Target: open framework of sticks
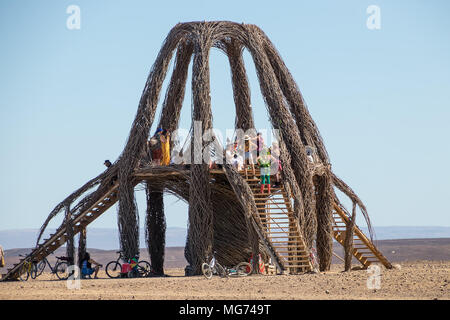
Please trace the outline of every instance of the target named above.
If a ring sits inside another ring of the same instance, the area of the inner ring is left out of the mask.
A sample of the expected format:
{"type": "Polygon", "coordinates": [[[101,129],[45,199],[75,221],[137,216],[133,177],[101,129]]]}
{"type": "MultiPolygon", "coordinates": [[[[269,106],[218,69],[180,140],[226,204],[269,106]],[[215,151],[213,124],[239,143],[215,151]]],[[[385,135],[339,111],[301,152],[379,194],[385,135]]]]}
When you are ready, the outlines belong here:
{"type": "MultiPolygon", "coordinates": [[[[358,207],[365,218],[372,238],[372,228],[365,206],[349,186],[332,172],[329,157],[318,129],[309,112],[299,89],[277,50],[261,29],[254,25],[221,21],[179,23],[170,31],[163,44],[146,82],[126,145],[121,155],[106,171],[89,181],[56,206],[43,225],[37,241],[38,243],[49,221],[59,213],[66,214],[62,227],[67,229],[67,249],[72,258],[74,253],[73,234],[70,222],[100,199],[114,184],[118,184],[118,223],[121,248],[129,259],[139,253],[139,218],[135,196],[135,187],[138,182],[145,185],[147,198],[146,227],[146,239],[153,267],[156,272],[163,272],[166,221],[164,213],[163,192],[171,193],[189,203],[188,222],[188,233],[185,250],[185,256],[189,264],[189,274],[200,274],[201,263],[215,251],[219,260],[228,266],[248,259],[249,254],[268,256],[267,244],[261,232],[261,224],[252,213],[256,210],[255,197],[241,174],[228,164],[223,165],[223,175],[212,176],[207,163],[191,164],[186,171],[175,167],[164,167],[148,165],[148,141],[163,83],[173,56],[175,55],[173,71],[163,103],[158,126],[172,132],[178,128],[181,108],[183,103],[189,66],[192,60],[192,122],[199,121],[204,132],[212,127],[212,119],[209,70],[209,52],[213,46],[227,54],[231,71],[236,115],[234,128],[246,131],[254,129],[253,111],[251,107],[249,85],[243,58],[243,50],[248,50],[255,65],[261,92],[265,102],[272,128],[279,131],[280,159],[283,165],[282,184],[293,203],[294,215],[307,251],[315,245],[321,270],[328,270],[331,264],[333,240],[332,217],[333,204],[339,206],[346,214],[354,226],[356,211],[358,207]],[[353,203],[352,213],[346,211],[337,196],[334,187],[343,192],[353,203]],[[307,157],[307,147],[315,150],[316,161],[312,166],[307,157]],[[136,172],[154,174],[138,181],[136,172]]],[[[350,255],[352,236],[346,236],[346,261],[350,255]]],[[[80,251],[85,249],[85,229],[80,236],[80,251]]],[[[195,147],[192,141],[189,150],[194,158],[195,147]]]]}

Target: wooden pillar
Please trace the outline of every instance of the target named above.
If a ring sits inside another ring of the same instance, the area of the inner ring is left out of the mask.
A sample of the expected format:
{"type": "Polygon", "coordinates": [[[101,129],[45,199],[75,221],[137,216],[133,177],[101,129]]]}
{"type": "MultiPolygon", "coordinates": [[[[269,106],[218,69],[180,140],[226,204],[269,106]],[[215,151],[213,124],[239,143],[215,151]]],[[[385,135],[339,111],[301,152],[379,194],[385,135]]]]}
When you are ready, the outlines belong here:
{"type": "Polygon", "coordinates": [[[81,264],[85,256],[86,252],[86,228],[84,228],[80,230],[79,234],[78,253],[78,265],[81,269],[81,264]]]}
{"type": "Polygon", "coordinates": [[[320,271],[326,271],[330,270],[333,251],[333,234],[332,223],[333,219],[332,214],[332,203],[331,205],[332,197],[331,180],[329,175],[325,173],[321,176],[315,176],[314,179],[316,188],[316,203],[317,225],[317,232],[316,245],[320,271]]]}
{"type": "Polygon", "coordinates": [[[165,238],[166,236],[166,223],[164,211],[163,193],[162,190],[152,190],[148,184],[146,188],[147,202],[146,227],[146,241],[152,268],[155,273],[160,275],[164,275],[165,238]]]}
{"type": "Polygon", "coordinates": [[[352,263],[351,263],[353,255],[353,237],[355,224],[356,212],[356,204],[357,203],[353,202],[352,216],[350,220],[346,225],[346,230],[344,244],[344,270],[346,271],[350,271],[352,263]]]}
{"type": "Polygon", "coordinates": [[[66,254],[69,259],[69,263],[70,265],[74,264],[74,238],[73,231],[72,218],[70,210],[70,205],[66,205],[65,208],[65,213],[66,233],[67,234],[66,241],[66,254]]]}
{"type": "Polygon", "coordinates": [[[188,269],[189,275],[201,274],[201,264],[211,257],[213,249],[213,212],[211,208],[211,191],[209,175],[208,164],[204,163],[202,156],[205,145],[202,138],[203,133],[212,127],[209,69],[209,51],[212,44],[212,40],[207,32],[199,29],[195,35],[194,48],[193,73],[192,77],[193,105],[192,119],[194,126],[194,138],[191,144],[191,161],[193,161],[190,167],[189,210],[188,238],[187,247],[188,254],[185,256],[191,266],[188,269]]]}

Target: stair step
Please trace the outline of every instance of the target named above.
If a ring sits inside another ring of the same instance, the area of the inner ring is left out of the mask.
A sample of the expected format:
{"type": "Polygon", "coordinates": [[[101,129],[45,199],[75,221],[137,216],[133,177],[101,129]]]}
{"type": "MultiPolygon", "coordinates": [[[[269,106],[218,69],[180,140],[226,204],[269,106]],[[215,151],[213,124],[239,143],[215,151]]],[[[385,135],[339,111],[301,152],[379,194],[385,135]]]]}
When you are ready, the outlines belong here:
{"type": "Polygon", "coordinates": [[[281,249],[285,249],[300,250],[299,248],[303,248],[305,246],[301,245],[296,246],[290,245],[286,246],[278,245],[276,246],[272,246],[275,248],[281,249]]]}
{"type": "Polygon", "coordinates": [[[309,263],[309,260],[293,260],[289,261],[284,261],[285,264],[289,265],[289,267],[291,267],[301,265],[308,263],[309,263]]]}
{"type": "Polygon", "coordinates": [[[278,211],[294,212],[292,210],[288,210],[290,209],[284,204],[286,203],[276,202],[267,202],[255,201],[255,202],[257,209],[261,210],[278,211]]]}
{"type": "Polygon", "coordinates": [[[290,235],[289,237],[289,235],[283,236],[270,236],[269,234],[269,238],[272,239],[287,238],[291,239],[292,238],[303,238],[299,236],[298,235],[294,236],[290,235]]]}
{"type": "Polygon", "coordinates": [[[298,241],[270,241],[274,244],[280,243],[284,244],[293,243],[298,243],[298,241]]]}
{"type": "MultiPolygon", "coordinates": [[[[285,251],[277,250],[277,253],[284,254],[284,253],[288,254],[303,253],[306,251],[297,249],[295,250],[289,250],[285,251]]],[[[306,253],[305,256],[306,258],[306,253]]]]}
{"type": "Polygon", "coordinates": [[[286,259],[301,258],[305,259],[309,259],[309,257],[307,255],[303,254],[304,255],[300,254],[296,254],[298,255],[282,255],[280,256],[286,259]]]}
{"type": "Polygon", "coordinates": [[[258,215],[263,216],[267,216],[283,214],[286,217],[279,217],[282,218],[286,218],[295,219],[295,216],[293,212],[288,210],[287,208],[282,209],[280,208],[257,208],[258,214],[258,215]]]}
{"type": "MultiPolygon", "coordinates": [[[[258,193],[260,192],[252,194],[259,199],[262,197],[267,197],[269,195],[282,195],[286,194],[285,192],[269,193],[258,193]]],[[[276,199],[279,200],[283,200],[280,198],[276,199]]],[[[287,201],[284,202],[288,203],[287,201]]]]}
{"type": "Polygon", "coordinates": [[[270,234],[275,234],[273,233],[278,234],[291,233],[289,234],[293,233],[297,233],[297,234],[293,234],[294,236],[298,236],[298,232],[299,231],[289,231],[283,232],[285,231],[281,231],[277,232],[270,232],[270,234]]]}
{"type": "Polygon", "coordinates": [[[270,213],[265,214],[261,213],[257,216],[262,220],[269,220],[278,221],[282,221],[286,223],[295,223],[295,219],[286,215],[284,216],[282,216],[278,214],[276,216],[272,216],[272,214],[270,213]]]}
{"type": "MultiPolygon", "coordinates": [[[[294,213],[290,212],[280,212],[270,211],[272,212],[267,212],[266,216],[267,215],[289,215],[294,213]]],[[[257,212],[261,215],[262,215],[262,212],[257,212]]]]}
{"type": "Polygon", "coordinates": [[[260,215],[261,220],[262,219],[271,220],[284,220],[292,222],[295,222],[295,219],[292,217],[271,217],[270,214],[266,214],[268,215],[260,215]]]}
{"type": "Polygon", "coordinates": [[[288,256],[284,257],[283,255],[283,260],[286,262],[292,263],[299,262],[309,262],[309,258],[307,257],[297,256],[299,257],[286,257],[288,256]],[[302,258],[300,259],[294,259],[288,260],[288,258],[302,258]]]}
{"type": "MultiPolygon", "coordinates": [[[[269,200],[265,199],[258,198],[254,198],[254,201],[258,208],[263,208],[268,204],[276,205],[281,206],[284,208],[286,207],[286,203],[282,201],[269,200]]],[[[278,200],[277,198],[276,200],[278,200]]]]}

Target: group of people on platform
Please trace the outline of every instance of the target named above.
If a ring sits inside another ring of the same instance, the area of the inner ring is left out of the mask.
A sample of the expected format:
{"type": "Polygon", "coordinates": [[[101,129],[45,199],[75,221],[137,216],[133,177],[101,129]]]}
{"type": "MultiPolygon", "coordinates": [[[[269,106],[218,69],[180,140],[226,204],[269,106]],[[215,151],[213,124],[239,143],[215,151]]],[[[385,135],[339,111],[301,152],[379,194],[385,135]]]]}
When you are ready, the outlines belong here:
{"type": "MultiPolygon", "coordinates": [[[[255,176],[256,174],[256,165],[260,170],[260,174],[261,194],[267,185],[267,192],[270,193],[271,187],[270,176],[274,175],[276,179],[275,187],[280,184],[280,173],[282,169],[280,158],[280,150],[277,142],[273,142],[271,148],[265,145],[262,134],[259,131],[254,138],[247,135],[244,136],[243,143],[239,143],[237,136],[232,144],[228,139],[225,152],[211,149],[211,159],[209,162],[210,169],[217,168],[221,162],[213,160],[222,154],[225,158],[226,163],[231,164],[237,171],[244,171],[247,176],[250,169],[255,176]]],[[[171,162],[171,135],[169,131],[159,127],[148,142],[148,149],[150,152],[153,165],[168,166],[171,162]]]]}
{"type": "Polygon", "coordinates": [[[229,143],[226,148],[226,157],[227,163],[231,164],[238,171],[244,171],[246,176],[248,175],[248,171],[251,169],[254,177],[256,174],[255,164],[260,168],[260,192],[263,193],[267,185],[267,193],[270,193],[271,187],[270,177],[275,170],[276,183],[275,186],[279,185],[282,167],[281,162],[279,158],[280,154],[279,146],[277,142],[273,142],[271,147],[267,147],[265,144],[261,133],[257,133],[256,137],[252,138],[248,135],[244,135],[244,144],[239,144],[237,138],[235,139],[234,143],[229,143]],[[243,153],[245,157],[241,157],[243,153]]]}

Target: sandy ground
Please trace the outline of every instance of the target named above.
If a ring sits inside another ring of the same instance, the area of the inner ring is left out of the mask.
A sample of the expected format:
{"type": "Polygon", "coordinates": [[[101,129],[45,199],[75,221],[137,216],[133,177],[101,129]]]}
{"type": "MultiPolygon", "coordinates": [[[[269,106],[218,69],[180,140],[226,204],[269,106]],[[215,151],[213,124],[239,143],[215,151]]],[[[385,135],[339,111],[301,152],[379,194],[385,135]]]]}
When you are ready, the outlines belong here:
{"type": "Polygon", "coordinates": [[[270,276],[254,275],[248,277],[223,279],[217,277],[207,280],[203,276],[185,277],[182,269],[170,269],[166,270],[168,277],[158,278],[132,279],[108,279],[103,271],[99,275],[100,279],[80,280],[81,289],[67,289],[67,281],[60,281],[54,276],[45,273],[35,280],[7,282],[0,282],[0,300],[21,299],[87,299],[91,300],[124,299],[168,299],[172,300],[185,299],[249,299],[253,300],[260,299],[417,299],[450,299],[450,261],[420,261],[399,263],[398,268],[391,270],[381,269],[380,289],[368,289],[367,281],[371,275],[367,270],[360,270],[344,273],[342,265],[333,265],[332,270],[326,273],[295,275],[274,275],[270,276]]]}

